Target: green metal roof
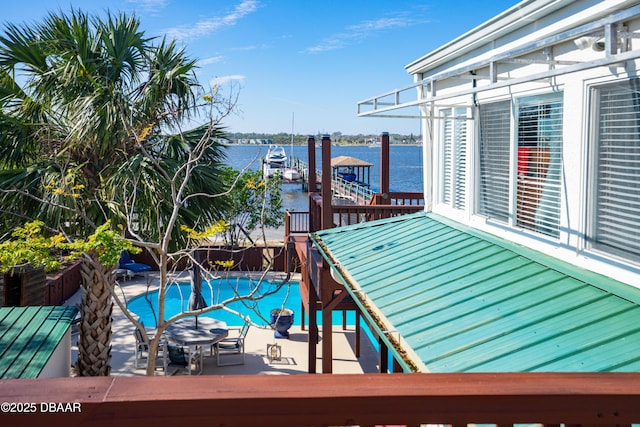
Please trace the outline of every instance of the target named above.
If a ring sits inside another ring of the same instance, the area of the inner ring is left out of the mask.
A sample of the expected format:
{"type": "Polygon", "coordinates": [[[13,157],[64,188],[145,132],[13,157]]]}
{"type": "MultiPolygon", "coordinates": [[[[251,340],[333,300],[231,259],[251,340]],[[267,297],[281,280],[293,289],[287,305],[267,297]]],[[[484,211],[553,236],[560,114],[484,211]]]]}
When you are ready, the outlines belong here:
{"type": "MultiPolygon", "coordinates": [[[[360,305],[369,321],[377,320],[376,331],[386,337],[393,337],[419,369],[434,372],[615,371],[640,371],[640,290],[607,277],[577,267],[541,253],[451,221],[431,213],[414,214],[318,232],[311,237],[330,264],[336,264],[337,275],[360,305]]],[[[397,349],[389,349],[398,356],[397,349]]]]}
{"type": "Polygon", "coordinates": [[[0,307],[0,378],[4,379],[15,378],[37,378],[44,368],[73,321],[77,311],[76,307],[56,306],[30,306],[26,307],[0,307]]]}

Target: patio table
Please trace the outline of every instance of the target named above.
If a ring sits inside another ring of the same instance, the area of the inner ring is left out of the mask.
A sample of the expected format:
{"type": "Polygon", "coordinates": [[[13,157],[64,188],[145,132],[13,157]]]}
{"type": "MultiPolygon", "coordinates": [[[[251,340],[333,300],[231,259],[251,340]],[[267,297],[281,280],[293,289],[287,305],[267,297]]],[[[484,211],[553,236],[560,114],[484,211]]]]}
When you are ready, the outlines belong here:
{"type": "Polygon", "coordinates": [[[222,321],[207,317],[198,317],[196,329],[196,318],[184,318],[177,321],[166,328],[166,336],[168,340],[184,346],[199,346],[212,345],[220,341],[228,336],[228,327],[226,323],[222,321]]]}

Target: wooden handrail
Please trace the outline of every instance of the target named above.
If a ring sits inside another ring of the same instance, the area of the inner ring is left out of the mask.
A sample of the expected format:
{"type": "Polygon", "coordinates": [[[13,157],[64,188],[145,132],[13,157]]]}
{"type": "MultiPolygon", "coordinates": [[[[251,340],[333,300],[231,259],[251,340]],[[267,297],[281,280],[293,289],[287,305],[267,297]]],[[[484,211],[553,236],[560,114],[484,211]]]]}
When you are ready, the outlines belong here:
{"type": "Polygon", "coordinates": [[[285,234],[288,235],[292,234],[309,233],[309,212],[295,211],[285,211],[285,234]]]}
{"type": "Polygon", "coordinates": [[[424,193],[420,192],[391,192],[387,195],[377,194],[371,199],[371,205],[417,205],[424,206],[424,193]]]}
{"type": "MultiPolygon", "coordinates": [[[[363,205],[348,204],[344,205],[332,205],[332,210],[338,226],[347,225],[421,211],[424,207],[424,201],[422,193],[390,193],[390,197],[386,200],[393,204],[379,204],[382,200],[377,194],[373,204],[363,205]]],[[[322,206],[322,200],[316,192],[309,196],[309,212],[287,211],[285,218],[285,235],[313,232],[319,230],[322,206]]]]}
{"type": "Polygon", "coordinates": [[[463,374],[393,374],[269,376],[265,375],[214,376],[58,378],[27,380],[0,380],[0,401],[5,405],[0,417],[5,425],[38,425],[58,420],[68,426],[134,425],[138,426],[191,425],[270,426],[319,425],[452,424],[457,426],[478,423],[509,425],[520,423],[603,425],[627,425],[640,422],[640,373],[467,373],[463,374]],[[51,411],[49,403],[76,404],[80,411],[51,411]]]}
{"type": "Polygon", "coordinates": [[[337,226],[343,226],[385,218],[422,211],[425,207],[418,205],[333,205],[334,218],[337,226]]]}

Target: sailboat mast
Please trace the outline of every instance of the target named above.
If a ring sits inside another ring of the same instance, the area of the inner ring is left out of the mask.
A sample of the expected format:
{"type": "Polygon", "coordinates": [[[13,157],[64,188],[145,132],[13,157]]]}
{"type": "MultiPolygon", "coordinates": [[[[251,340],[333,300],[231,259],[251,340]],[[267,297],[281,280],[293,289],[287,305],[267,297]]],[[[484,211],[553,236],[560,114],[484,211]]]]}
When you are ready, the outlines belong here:
{"type": "MultiPolygon", "coordinates": [[[[293,157],[293,150],[294,132],[294,112],[292,112],[292,119],[291,138],[291,150],[290,159],[294,158],[293,157]]],[[[288,161],[291,162],[291,161],[292,160],[288,161]]]]}

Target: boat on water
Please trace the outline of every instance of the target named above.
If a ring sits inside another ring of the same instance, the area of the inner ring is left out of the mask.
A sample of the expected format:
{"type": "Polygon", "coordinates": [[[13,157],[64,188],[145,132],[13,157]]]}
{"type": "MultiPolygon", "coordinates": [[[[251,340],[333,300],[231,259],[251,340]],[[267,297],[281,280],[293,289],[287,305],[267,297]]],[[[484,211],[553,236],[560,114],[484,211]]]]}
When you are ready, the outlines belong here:
{"type": "Polygon", "coordinates": [[[298,170],[294,168],[288,167],[283,170],[282,174],[282,178],[287,181],[296,181],[300,179],[300,174],[298,170]]]}
{"type": "Polygon", "coordinates": [[[288,158],[284,147],[277,145],[270,145],[266,156],[263,161],[263,175],[264,179],[272,178],[277,175],[285,182],[297,182],[302,178],[299,170],[291,164],[293,157],[293,115],[292,117],[291,148],[291,157],[288,158]]]}
{"type": "Polygon", "coordinates": [[[366,140],[366,144],[370,147],[368,148],[380,148],[381,146],[381,144],[379,140],[373,138],[369,138],[371,139],[366,140]]]}
{"type": "Polygon", "coordinates": [[[263,174],[264,178],[271,178],[277,174],[283,175],[283,171],[285,168],[287,160],[287,156],[285,151],[283,147],[276,145],[270,145],[267,154],[264,159],[263,164],[263,174]]]}
{"type": "Polygon", "coordinates": [[[337,175],[337,176],[345,181],[350,182],[354,182],[357,180],[357,176],[355,172],[353,167],[347,167],[346,169],[338,170],[337,175]]]}
{"type": "Polygon", "coordinates": [[[267,154],[265,158],[265,162],[271,165],[276,166],[284,166],[287,160],[287,156],[284,148],[280,146],[276,145],[271,145],[267,154]]]}
{"type": "Polygon", "coordinates": [[[286,168],[285,167],[282,173],[282,177],[284,181],[289,182],[296,182],[300,180],[301,176],[299,170],[291,165],[294,158],[293,154],[294,132],[294,113],[292,113],[292,117],[291,140],[290,145],[291,143],[291,149],[290,158],[286,168]]]}

